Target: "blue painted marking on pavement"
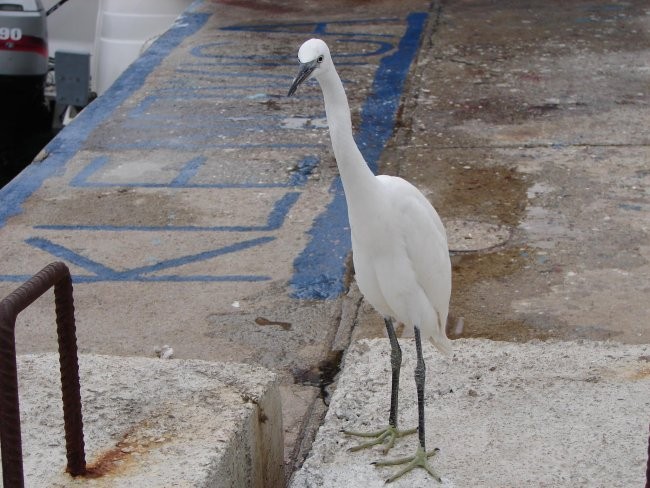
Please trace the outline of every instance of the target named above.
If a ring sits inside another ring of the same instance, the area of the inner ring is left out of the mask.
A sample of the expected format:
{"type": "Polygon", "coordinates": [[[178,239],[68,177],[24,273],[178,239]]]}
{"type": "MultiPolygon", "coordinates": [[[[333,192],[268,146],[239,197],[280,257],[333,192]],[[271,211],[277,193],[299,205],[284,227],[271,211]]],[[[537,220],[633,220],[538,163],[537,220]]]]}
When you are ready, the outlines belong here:
{"type": "Polygon", "coordinates": [[[70,182],[70,186],[74,187],[87,186],[91,186],[86,181],[95,173],[109,162],[109,157],[104,155],[95,158],[78,173],[70,182]]]}
{"type": "MultiPolygon", "coordinates": [[[[310,232],[311,240],[304,250],[294,262],[295,272],[292,278],[293,296],[300,299],[334,299],[345,291],[343,280],[345,273],[345,261],[351,249],[351,244],[346,202],[340,178],[336,178],[330,190],[335,194],[333,199],[324,212],[316,219],[310,232]]],[[[399,44],[397,51],[382,59],[374,78],[373,87],[362,109],[360,126],[355,138],[371,169],[376,173],[380,154],[391,136],[405,80],[412,62],[415,57],[427,17],[427,13],[411,13],[407,19],[407,29],[399,44]]]]}
{"type": "MultiPolygon", "coordinates": [[[[208,134],[210,130],[219,129],[217,134],[221,135],[225,134],[240,135],[245,131],[268,129],[283,130],[282,121],[287,117],[281,118],[274,116],[261,116],[256,118],[238,117],[240,118],[228,117],[224,118],[217,115],[195,115],[190,121],[184,120],[177,120],[170,118],[169,113],[161,112],[123,121],[124,128],[137,128],[142,131],[148,130],[154,135],[159,135],[161,127],[153,127],[151,123],[158,123],[167,127],[182,128],[194,128],[208,134]]],[[[311,97],[304,97],[304,99],[309,99],[320,100],[315,96],[311,97]]],[[[322,115],[316,115],[315,118],[325,118],[324,112],[322,115]]],[[[314,148],[319,145],[313,145],[314,148]]]]}
{"type": "Polygon", "coordinates": [[[202,156],[194,158],[187,163],[181,170],[179,174],[170,184],[171,187],[183,187],[188,185],[196,175],[200,169],[207,159],[207,158],[202,156]]]}
{"type": "MultiPolygon", "coordinates": [[[[151,276],[139,276],[129,277],[128,281],[137,282],[174,282],[178,283],[185,282],[256,282],[268,281],[273,278],[265,275],[165,275],[153,275],[151,276]]],[[[122,282],[128,279],[121,276],[112,280],[102,276],[78,275],[74,274],[72,277],[75,284],[82,283],[94,283],[110,281],[117,281],[122,282]]],[[[22,283],[30,279],[33,275],[10,275],[0,274],[0,281],[22,283]]]]}
{"type": "Polygon", "coordinates": [[[239,149],[243,150],[250,149],[311,149],[325,147],[321,144],[299,143],[262,143],[258,144],[252,143],[244,143],[240,144],[234,143],[213,143],[197,138],[191,138],[187,137],[182,141],[174,141],[161,139],[127,143],[114,143],[107,146],[109,149],[116,150],[151,150],[163,148],[170,149],[175,149],[181,151],[191,151],[195,149],[200,142],[201,148],[222,149],[239,149]]]}
{"type": "MultiPolygon", "coordinates": [[[[74,187],[102,187],[145,188],[213,188],[217,189],[234,188],[277,188],[296,187],[304,185],[312,172],[319,162],[319,158],[312,156],[303,157],[297,164],[288,181],[279,183],[250,182],[228,183],[193,183],[192,178],[196,176],[202,165],[207,161],[206,157],[195,157],[185,164],[176,177],[168,183],[159,183],[111,181],[89,181],[94,175],[110,162],[107,156],[103,155],[95,158],[71,180],[70,185],[74,187]]],[[[321,145],[299,145],[300,148],[308,147],[313,148],[321,145]]]]}
{"type": "MultiPolygon", "coordinates": [[[[34,247],[38,248],[85,270],[93,275],[74,275],[74,280],[78,282],[119,281],[164,281],[170,281],[169,276],[150,276],[150,274],[164,270],[211,259],[220,256],[262,245],[275,240],[275,237],[267,236],[236,243],[228,246],[199,253],[161,261],[152,265],[138,267],[122,271],[118,271],[81,255],[65,247],[43,238],[30,238],[25,241],[34,247]]],[[[210,278],[203,275],[195,276],[187,275],[181,277],[177,276],[173,281],[206,281],[205,278],[210,278]]],[[[239,276],[239,281],[255,281],[267,280],[271,278],[263,276],[251,275],[249,276],[239,276]]],[[[232,281],[233,277],[224,279],[225,277],[212,276],[210,281],[232,281]]]]}
{"type": "MultiPolygon", "coordinates": [[[[290,124],[271,142],[257,143],[257,134],[279,126],[284,114],[260,113],[258,103],[270,103],[284,95],[293,75],[259,72],[260,66],[279,67],[295,59],[291,56],[222,56],[212,43],[195,49],[194,59],[180,64],[162,87],[148,94],[119,120],[120,135],[115,142],[103,142],[100,150],[108,151],[88,163],[69,183],[76,187],[216,188],[244,188],[299,187],[306,183],[326,145],[322,143],[298,143],[293,131],[315,128],[290,124]],[[201,169],[209,157],[201,151],[215,149],[227,151],[283,150],[283,165],[297,163],[284,182],[249,182],[245,181],[204,183],[200,179],[201,169]],[[106,181],[100,172],[112,161],[110,150],[150,150],[164,148],[189,153],[186,161],[168,182],[144,181],[106,181]],[[206,103],[230,101],[229,111],[237,104],[236,117],[223,117],[224,111],[201,111],[206,103]],[[206,86],[189,85],[187,76],[190,72],[206,86]],[[180,108],[193,115],[188,120],[176,117],[180,108]],[[176,132],[176,128],[189,128],[193,130],[176,132]],[[136,127],[140,134],[130,131],[129,127],[136,127]]],[[[408,42],[419,40],[417,21],[419,15],[422,29],[427,14],[409,15],[407,31],[400,41],[397,51],[390,54],[400,36],[349,31],[351,26],[382,22],[402,24],[404,19],[384,19],[257,26],[236,26],[222,30],[250,30],[256,32],[289,32],[303,36],[310,27],[315,34],[337,38],[339,47],[350,46],[347,53],[343,47],[337,57],[338,66],[364,64],[367,57],[382,57],[372,88],[390,99],[384,110],[372,111],[387,101],[373,92],[363,105],[357,139],[373,170],[391,132],[405,77],[414,54],[408,42]],[[336,32],[336,25],[344,26],[346,31],[336,32]],[[378,141],[372,134],[380,127],[378,141]],[[392,83],[395,89],[385,91],[392,83]]],[[[87,139],[130,95],[141,87],[146,77],[183,38],[199,29],[208,18],[209,14],[185,14],[183,18],[122,75],[106,95],[87,107],[69,129],[64,130],[46,149],[51,153],[44,164],[31,166],[28,183],[11,185],[0,193],[0,199],[9,194],[14,204],[0,208],[0,226],[49,176],[59,173],[87,139]]],[[[330,186],[335,198],[317,219],[311,231],[312,242],[295,261],[294,292],[300,298],[332,298],[342,292],[343,263],[350,249],[346,207],[340,180],[336,179],[330,186]]],[[[165,270],[262,245],[276,238],[268,236],[192,255],[173,258],[153,265],[118,271],[42,237],[26,240],[27,244],[69,261],[91,274],[75,276],[76,282],[129,281],[214,281],[258,281],[271,279],[262,275],[200,275],[160,274],[165,270]]],[[[279,198],[268,215],[266,225],[196,226],[168,226],[42,225],[34,229],[66,231],[124,231],[249,232],[278,230],[301,193],[292,190],[279,198]]],[[[24,276],[0,275],[2,281],[24,281],[24,276]]],[[[320,93],[300,97],[321,101],[320,93]]]]}
{"type": "Polygon", "coordinates": [[[118,231],[171,232],[268,232],[278,230],[282,225],[288,213],[300,196],[300,192],[289,192],[275,202],[271,211],[268,216],[266,225],[254,226],[233,225],[231,226],[159,226],[125,225],[121,226],[117,225],[57,225],[53,224],[39,225],[34,226],[35,229],[49,230],[90,231],[118,231]]]}
{"type": "Polygon", "coordinates": [[[27,244],[46,252],[60,259],[89,271],[98,276],[107,276],[112,277],[118,274],[117,272],[95,261],[85,257],[63,246],[54,243],[46,239],[37,237],[25,239],[27,244]]]}
{"type": "Polygon", "coordinates": [[[311,174],[313,170],[319,163],[320,159],[315,156],[307,156],[300,160],[294,172],[293,170],[291,179],[289,184],[292,186],[301,186],[305,184],[308,178],[311,174]]]}
{"type": "Polygon", "coordinates": [[[27,281],[33,277],[33,275],[6,275],[0,274],[0,281],[9,282],[23,283],[27,281]]]}
{"type": "Polygon", "coordinates": [[[426,22],[427,14],[423,13],[411,13],[407,19],[407,31],[400,41],[397,49],[394,53],[383,58],[377,71],[372,85],[371,94],[366,100],[363,106],[360,126],[356,138],[365,158],[373,172],[377,172],[379,158],[394,129],[395,119],[399,105],[404,85],[411,63],[416,56],[420,41],[420,36],[426,22]]]}
{"type": "Polygon", "coordinates": [[[21,213],[23,202],[39,188],[46,179],[62,171],[65,165],[77,152],[95,128],[104,121],[133,93],[141,87],[149,73],[161,63],[166,56],[188,36],[199,30],[211,15],[187,12],[180,17],[177,23],[150,46],[148,50],[124,72],[105,94],[85,108],[69,127],[61,131],[44,149],[50,154],[44,162],[30,165],[0,191],[0,228],[4,226],[10,217],[21,213]]]}
{"type": "MultiPolygon", "coordinates": [[[[277,61],[276,65],[285,64],[290,60],[292,61],[295,59],[286,55],[257,54],[243,55],[228,55],[218,54],[218,49],[213,53],[209,53],[203,52],[210,48],[215,47],[220,48],[222,43],[218,43],[205,44],[194,48],[191,53],[197,57],[203,57],[213,59],[236,60],[249,60],[250,64],[257,67],[259,63],[277,61]]],[[[383,54],[393,48],[393,44],[389,42],[379,40],[363,39],[345,39],[344,42],[349,42],[376,45],[375,51],[367,50],[347,53],[343,52],[334,53],[334,62],[339,58],[354,57],[365,57],[379,55],[383,54]]],[[[323,33],[315,32],[314,34],[321,36],[326,35],[339,35],[331,33],[323,33]]],[[[271,75],[270,78],[283,78],[285,75],[271,75]]],[[[220,73],[219,76],[230,76],[228,73],[220,73]]],[[[263,75],[258,75],[258,77],[266,77],[263,75]]],[[[232,76],[237,76],[237,74],[233,74],[232,76]]]]}
{"type": "Polygon", "coordinates": [[[274,207],[269,215],[267,222],[267,226],[269,230],[279,229],[283,223],[289,211],[298,199],[300,195],[297,191],[296,192],[288,193],[274,205],[274,207]]]}
{"type": "Polygon", "coordinates": [[[343,281],[345,270],[345,261],[351,249],[351,244],[347,208],[341,180],[337,177],[332,184],[330,192],[334,193],[334,198],[322,213],[315,220],[312,228],[309,233],[311,239],[303,251],[294,261],[295,272],[291,280],[292,296],[299,299],[334,299],[345,291],[343,281]]]}
{"type": "MultiPolygon", "coordinates": [[[[228,67],[232,66],[243,67],[250,67],[254,64],[250,61],[244,61],[227,61],[211,62],[207,61],[203,62],[187,62],[182,64],[181,66],[212,67],[228,67]]],[[[288,60],[294,62],[293,57],[280,60],[267,62],[255,60],[254,65],[256,68],[265,67],[271,67],[286,66],[288,60]]],[[[336,62],[336,66],[356,66],[365,65],[368,63],[361,61],[354,61],[344,60],[341,57],[341,60],[336,62]]],[[[277,75],[277,77],[282,77],[292,80],[291,76],[277,75]]]]}
{"type": "Polygon", "coordinates": [[[299,33],[325,35],[334,35],[342,37],[394,37],[390,34],[380,34],[344,31],[330,31],[328,26],[339,26],[362,25],[370,23],[396,23],[403,20],[395,17],[383,18],[359,19],[338,21],[316,22],[304,22],[277,24],[260,24],[238,25],[225,27],[221,30],[248,31],[262,33],[290,33],[294,34],[299,33]],[[306,30],[307,27],[311,27],[311,31],[306,30]]]}

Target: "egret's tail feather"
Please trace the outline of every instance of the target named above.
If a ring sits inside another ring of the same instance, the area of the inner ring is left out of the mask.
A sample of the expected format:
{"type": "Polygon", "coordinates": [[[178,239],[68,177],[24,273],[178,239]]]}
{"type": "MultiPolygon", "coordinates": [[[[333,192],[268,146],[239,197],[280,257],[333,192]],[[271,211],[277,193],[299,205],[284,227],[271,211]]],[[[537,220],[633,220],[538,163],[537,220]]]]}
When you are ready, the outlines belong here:
{"type": "Polygon", "coordinates": [[[437,338],[431,337],[430,339],[434,346],[442,353],[446,355],[451,355],[453,352],[452,341],[445,336],[441,337],[435,337],[437,338]]]}
{"type": "Polygon", "coordinates": [[[435,347],[441,352],[446,355],[451,355],[453,351],[451,340],[446,336],[446,330],[447,314],[442,315],[438,312],[438,317],[436,333],[430,337],[431,340],[435,347]]]}

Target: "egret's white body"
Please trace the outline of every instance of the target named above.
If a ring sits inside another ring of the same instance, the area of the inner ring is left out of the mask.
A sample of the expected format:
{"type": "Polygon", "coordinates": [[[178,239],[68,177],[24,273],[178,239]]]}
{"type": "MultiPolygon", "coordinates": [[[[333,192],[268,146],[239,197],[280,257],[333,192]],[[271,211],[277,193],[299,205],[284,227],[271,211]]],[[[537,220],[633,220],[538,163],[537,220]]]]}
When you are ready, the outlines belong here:
{"type": "Polygon", "coordinates": [[[423,194],[412,185],[401,178],[383,175],[375,176],[368,166],[354,141],[349,106],[343,86],[332,61],[328,47],[321,39],[311,39],[303,44],[299,51],[300,70],[289,91],[289,97],[302,82],[312,77],[316,78],[322,89],[330,135],[346,198],[352,238],[353,259],[358,286],[367,300],[384,318],[391,348],[392,385],[389,424],[386,429],[370,433],[347,432],[351,434],[376,439],[354,447],[352,451],[388,442],[388,450],[397,438],[417,430],[398,430],[398,400],[400,371],[402,355],[393,324],[393,319],[401,322],[414,331],[417,356],[415,377],[418,400],[418,432],[420,445],[412,458],[376,463],[385,466],[409,462],[408,466],[386,481],[393,481],[415,467],[426,469],[435,479],[440,480],[427,461],[437,450],[427,452],[425,448],[424,390],[426,369],[422,352],[421,337],[429,338],[441,351],[448,352],[451,348],[445,330],[451,290],[451,267],[445,230],[437,212],[423,194]]]}
{"type": "Polygon", "coordinates": [[[385,175],[374,176],[354,142],[348,101],[341,81],[336,71],[327,46],[321,39],[311,39],[301,46],[298,57],[302,64],[323,58],[309,74],[317,79],[322,89],[331,140],[345,192],[352,237],[353,259],[358,287],[369,303],[381,314],[403,323],[411,330],[418,325],[423,337],[429,338],[441,351],[450,352],[450,343],[445,331],[451,288],[451,268],[445,230],[437,213],[425,196],[414,186],[402,178],[385,175]]]}
{"type": "Polygon", "coordinates": [[[451,269],[445,231],[435,210],[424,196],[411,184],[400,178],[388,176],[379,176],[374,179],[378,187],[362,208],[349,211],[352,236],[353,258],[358,286],[370,304],[383,316],[393,318],[403,323],[412,330],[414,326],[419,326],[423,336],[430,338],[437,347],[446,352],[451,348],[445,332],[451,286],[451,269]]]}

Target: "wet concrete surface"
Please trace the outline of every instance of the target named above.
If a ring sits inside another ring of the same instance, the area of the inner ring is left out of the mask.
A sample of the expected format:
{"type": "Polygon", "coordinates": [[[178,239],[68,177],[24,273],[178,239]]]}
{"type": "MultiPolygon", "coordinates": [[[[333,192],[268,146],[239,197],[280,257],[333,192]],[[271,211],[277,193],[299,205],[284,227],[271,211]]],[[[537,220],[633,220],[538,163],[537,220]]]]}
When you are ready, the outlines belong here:
{"type": "MultiPolygon", "coordinates": [[[[510,228],[510,239],[477,252],[453,252],[454,284],[451,314],[463,318],[462,333],[450,322],[450,335],[521,341],[537,338],[590,339],[648,343],[650,333],[644,305],[650,297],[648,282],[648,150],[649,56],[647,38],[650,11],[643,2],[608,3],[598,2],[470,2],[441,2],[436,20],[420,53],[396,135],[381,164],[385,171],[403,176],[423,188],[446,221],[461,219],[510,228]]],[[[450,246],[453,250],[455,237],[450,234],[450,246]]]]}
{"type": "MultiPolygon", "coordinates": [[[[625,343],[648,343],[650,338],[646,308],[650,298],[648,102],[650,10],[641,2],[446,2],[229,2],[203,2],[130,70],[112,91],[86,108],[86,115],[62,132],[43,157],[3,194],[0,235],[3,248],[0,290],[3,297],[28,275],[56,258],[68,262],[75,280],[79,345],[82,352],[147,356],[164,343],[172,346],[176,357],[254,363],[276,371],[282,383],[287,471],[300,464],[325,408],[320,397],[350,339],[383,335],[383,322],[356,292],[349,265],[347,224],[318,87],[308,83],[294,99],[284,96],[295,73],[297,47],[310,36],[327,38],[348,92],[358,139],[368,160],[382,172],[406,177],[428,194],[447,226],[454,270],[450,336],[515,341],[555,338],[613,339],[625,343]],[[399,105],[374,119],[369,114],[382,80],[393,69],[387,60],[407,68],[404,86],[395,91],[399,105]],[[409,35],[418,42],[413,64],[406,57],[409,35]],[[422,31],[412,32],[419,18],[422,31]]],[[[17,336],[19,352],[46,352],[55,346],[51,300],[43,298],[21,316],[17,336]]]]}

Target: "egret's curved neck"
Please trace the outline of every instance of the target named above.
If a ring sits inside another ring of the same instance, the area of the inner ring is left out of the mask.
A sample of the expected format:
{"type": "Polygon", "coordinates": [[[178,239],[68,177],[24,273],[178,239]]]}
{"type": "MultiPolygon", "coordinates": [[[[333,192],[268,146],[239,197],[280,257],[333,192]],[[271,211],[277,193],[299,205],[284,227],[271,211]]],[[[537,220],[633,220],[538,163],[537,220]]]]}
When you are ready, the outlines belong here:
{"type": "Polygon", "coordinates": [[[356,195],[362,198],[359,194],[376,184],[376,180],[372,172],[366,163],[354,140],[353,135],[350,112],[348,102],[343,85],[335,69],[331,69],[318,78],[323,94],[326,113],[332,145],[348,202],[350,208],[350,198],[356,195]]]}

